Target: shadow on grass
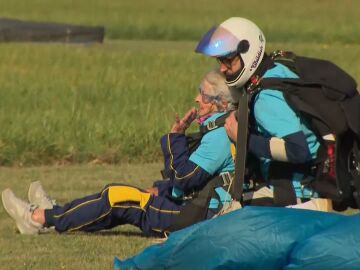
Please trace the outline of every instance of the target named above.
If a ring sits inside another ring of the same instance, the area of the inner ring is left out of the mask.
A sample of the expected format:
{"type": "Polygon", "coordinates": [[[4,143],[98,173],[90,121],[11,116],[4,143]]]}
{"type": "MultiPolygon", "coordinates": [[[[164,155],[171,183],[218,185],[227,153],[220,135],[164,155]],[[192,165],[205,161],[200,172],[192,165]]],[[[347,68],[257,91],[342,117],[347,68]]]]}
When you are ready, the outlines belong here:
{"type": "Polygon", "coordinates": [[[112,230],[108,231],[101,231],[84,233],[82,234],[88,235],[105,236],[121,236],[138,237],[147,238],[142,232],[128,231],[115,231],[112,230]]]}
{"type": "Polygon", "coordinates": [[[101,230],[103,231],[89,232],[80,231],[72,232],[58,233],[54,231],[52,232],[39,234],[41,235],[45,235],[52,234],[56,235],[56,234],[60,236],[60,235],[64,237],[69,236],[117,236],[135,237],[148,238],[142,232],[132,231],[109,230],[108,230],[101,230]]]}

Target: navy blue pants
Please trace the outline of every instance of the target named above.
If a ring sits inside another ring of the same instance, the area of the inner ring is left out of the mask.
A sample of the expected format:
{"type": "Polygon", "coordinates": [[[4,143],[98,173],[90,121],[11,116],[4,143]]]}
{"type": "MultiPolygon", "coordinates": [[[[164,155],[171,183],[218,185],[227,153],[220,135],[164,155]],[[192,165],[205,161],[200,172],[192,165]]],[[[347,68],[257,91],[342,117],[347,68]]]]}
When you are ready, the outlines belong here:
{"type": "Polygon", "coordinates": [[[110,184],[99,193],[75,200],[63,206],[56,206],[50,210],[45,210],[45,227],[55,226],[56,231],[60,232],[75,231],[81,231],[92,232],[112,228],[119,225],[130,224],[136,226],[142,230],[145,235],[158,235],[166,231],[179,214],[182,208],[179,204],[165,197],[158,196],[154,196],[140,189],[126,185],[116,184],[110,184]]]}

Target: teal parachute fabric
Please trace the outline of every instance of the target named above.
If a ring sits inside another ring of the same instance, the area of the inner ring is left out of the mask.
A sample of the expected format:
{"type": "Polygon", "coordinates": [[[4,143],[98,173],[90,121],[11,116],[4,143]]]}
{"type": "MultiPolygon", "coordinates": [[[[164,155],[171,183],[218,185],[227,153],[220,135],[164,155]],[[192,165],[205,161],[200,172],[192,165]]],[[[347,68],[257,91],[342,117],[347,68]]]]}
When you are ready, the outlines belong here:
{"type": "Polygon", "coordinates": [[[166,242],[148,247],[140,254],[132,258],[122,261],[115,257],[114,264],[114,269],[137,269],[141,270],[154,269],[171,269],[175,270],[192,269],[262,269],[273,270],[284,269],[288,270],[309,269],[360,269],[360,215],[349,216],[296,209],[259,207],[245,207],[245,208],[220,217],[197,224],[172,234],[166,242]]]}
{"type": "Polygon", "coordinates": [[[289,270],[301,270],[324,269],[338,269],[345,270],[360,269],[360,232],[359,228],[360,224],[360,215],[358,214],[334,225],[323,231],[303,241],[297,245],[291,253],[290,258],[290,264],[284,269],[289,270]]]}

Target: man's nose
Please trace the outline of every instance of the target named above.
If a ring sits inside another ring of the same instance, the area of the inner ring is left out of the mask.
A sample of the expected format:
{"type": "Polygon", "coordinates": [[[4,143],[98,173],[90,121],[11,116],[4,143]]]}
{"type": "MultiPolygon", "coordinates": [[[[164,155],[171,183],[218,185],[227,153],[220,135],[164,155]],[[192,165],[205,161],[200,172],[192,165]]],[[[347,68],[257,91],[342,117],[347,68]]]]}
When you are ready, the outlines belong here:
{"type": "Polygon", "coordinates": [[[228,68],[225,64],[221,63],[220,62],[220,67],[219,68],[220,72],[224,74],[227,70],[228,68]]]}

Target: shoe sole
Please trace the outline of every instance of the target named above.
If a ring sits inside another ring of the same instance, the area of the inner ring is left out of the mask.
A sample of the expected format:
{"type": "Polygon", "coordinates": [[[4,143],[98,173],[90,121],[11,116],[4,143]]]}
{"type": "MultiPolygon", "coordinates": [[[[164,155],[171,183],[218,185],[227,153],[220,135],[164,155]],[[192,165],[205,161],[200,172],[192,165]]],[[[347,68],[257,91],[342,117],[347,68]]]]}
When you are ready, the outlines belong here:
{"type": "MultiPolygon", "coordinates": [[[[21,235],[22,234],[30,234],[26,228],[18,221],[16,216],[12,213],[14,212],[9,210],[11,209],[7,206],[6,200],[6,196],[8,192],[14,193],[9,189],[5,189],[2,193],[2,203],[4,208],[7,213],[15,222],[18,229],[21,235]]],[[[37,234],[35,231],[33,234],[37,234]]]]}
{"type": "Polygon", "coordinates": [[[16,219],[12,214],[12,211],[10,211],[7,205],[6,201],[6,197],[7,193],[11,192],[11,193],[13,192],[9,189],[5,189],[2,193],[2,202],[3,206],[7,213],[11,218],[16,219]]]}

